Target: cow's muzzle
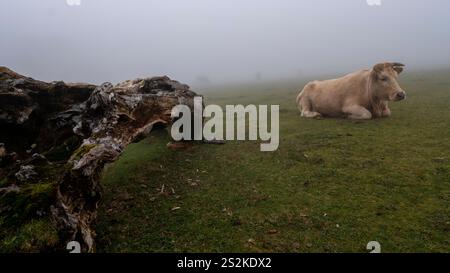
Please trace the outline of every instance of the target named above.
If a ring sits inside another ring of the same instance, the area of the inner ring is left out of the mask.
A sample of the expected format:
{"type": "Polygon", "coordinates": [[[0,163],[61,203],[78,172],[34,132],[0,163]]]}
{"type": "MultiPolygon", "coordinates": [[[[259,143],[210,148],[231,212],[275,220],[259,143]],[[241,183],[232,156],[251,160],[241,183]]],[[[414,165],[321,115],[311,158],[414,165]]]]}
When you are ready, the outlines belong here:
{"type": "Polygon", "coordinates": [[[406,99],[406,93],[403,91],[399,91],[401,92],[397,92],[395,96],[395,101],[400,101],[406,99]]]}

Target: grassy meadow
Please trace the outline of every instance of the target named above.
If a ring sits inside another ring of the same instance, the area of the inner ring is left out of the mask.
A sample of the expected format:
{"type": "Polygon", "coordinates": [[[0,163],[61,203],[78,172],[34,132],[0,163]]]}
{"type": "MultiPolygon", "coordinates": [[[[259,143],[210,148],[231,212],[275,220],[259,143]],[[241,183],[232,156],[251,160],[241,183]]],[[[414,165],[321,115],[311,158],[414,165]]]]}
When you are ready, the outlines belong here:
{"type": "Polygon", "coordinates": [[[406,101],[390,104],[393,117],[360,122],[338,119],[313,120],[301,118],[295,102],[296,95],[306,82],[297,80],[215,87],[195,91],[204,95],[207,104],[280,104],[280,146],[276,152],[260,152],[259,142],[251,141],[230,141],[223,145],[194,144],[184,149],[174,150],[165,146],[170,140],[167,130],[154,131],[148,138],[127,147],[120,159],[106,168],[102,182],[104,194],[97,221],[97,251],[102,252],[368,252],[365,247],[369,241],[380,241],[382,252],[450,252],[450,70],[421,72],[404,72],[399,81],[409,96],[406,101]]]}

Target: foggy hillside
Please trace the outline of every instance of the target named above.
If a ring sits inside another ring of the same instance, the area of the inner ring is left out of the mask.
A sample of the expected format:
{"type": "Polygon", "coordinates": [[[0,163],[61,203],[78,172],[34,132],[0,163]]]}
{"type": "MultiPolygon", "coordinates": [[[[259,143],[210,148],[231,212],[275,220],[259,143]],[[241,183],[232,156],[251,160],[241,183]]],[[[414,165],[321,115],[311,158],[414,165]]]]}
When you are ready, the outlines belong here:
{"type": "Polygon", "coordinates": [[[154,0],[150,1],[138,0],[125,1],[113,0],[82,0],[79,6],[68,5],[65,0],[2,0],[0,4],[0,64],[39,79],[100,83],[106,81],[116,82],[138,76],[166,75],[194,86],[239,81],[267,80],[316,74],[339,73],[366,67],[380,61],[398,61],[407,64],[409,69],[433,68],[450,65],[450,37],[447,32],[450,25],[450,2],[443,0],[382,0],[382,6],[369,6],[365,0],[318,0],[312,1],[284,0],[280,1],[262,0],[214,0],[154,0]]]}

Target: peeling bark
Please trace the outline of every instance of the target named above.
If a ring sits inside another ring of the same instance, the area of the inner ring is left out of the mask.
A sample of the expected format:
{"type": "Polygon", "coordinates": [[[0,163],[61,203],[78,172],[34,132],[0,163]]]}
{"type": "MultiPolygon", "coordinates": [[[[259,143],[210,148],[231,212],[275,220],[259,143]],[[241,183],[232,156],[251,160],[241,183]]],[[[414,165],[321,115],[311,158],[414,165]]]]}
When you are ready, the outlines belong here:
{"type": "Polygon", "coordinates": [[[171,109],[176,105],[181,103],[192,107],[194,94],[188,86],[172,80],[167,77],[158,77],[130,80],[114,85],[107,83],[98,86],[87,84],[67,84],[63,82],[55,82],[47,83],[22,76],[4,67],[0,67],[0,125],[2,129],[0,135],[0,153],[2,168],[0,176],[8,176],[8,188],[18,192],[22,184],[44,180],[54,179],[56,187],[53,201],[49,206],[48,211],[60,234],[61,246],[72,240],[80,241],[83,251],[91,252],[95,250],[95,234],[91,226],[96,217],[96,212],[101,196],[100,176],[105,164],[115,161],[127,145],[149,134],[155,124],[171,124],[171,109]],[[42,171],[47,168],[34,168],[31,153],[46,160],[44,164],[60,169],[44,175],[42,171]],[[69,151],[68,155],[64,155],[65,150],[69,151]]]}

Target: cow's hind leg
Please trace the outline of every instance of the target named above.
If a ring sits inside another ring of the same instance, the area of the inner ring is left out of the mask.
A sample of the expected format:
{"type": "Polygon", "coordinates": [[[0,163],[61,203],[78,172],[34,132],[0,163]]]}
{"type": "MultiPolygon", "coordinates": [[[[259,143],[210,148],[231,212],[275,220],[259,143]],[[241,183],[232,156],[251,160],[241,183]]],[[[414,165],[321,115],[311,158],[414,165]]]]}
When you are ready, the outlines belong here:
{"type": "Polygon", "coordinates": [[[310,103],[308,99],[304,97],[302,97],[299,102],[299,107],[301,111],[301,115],[302,117],[311,118],[319,118],[323,116],[318,112],[312,111],[311,107],[312,108],[310,103]]]}
{"type": "Polygon", "coordinates": [[[323,116],[318,112],[310,111],[306,111],[302,110],[301,115],[302,117],[311,118],[319,118],[323,116]]]}
{"type": "Polygon", "coordinates": [[[358,105],[354,105],[352,106],[346,107],[343,109],[345,114],[347,114],[347,117],[350,119],[361,120],[368,120],[372,118],[372,115],[370,111],[363,107],[358,105]]]}

